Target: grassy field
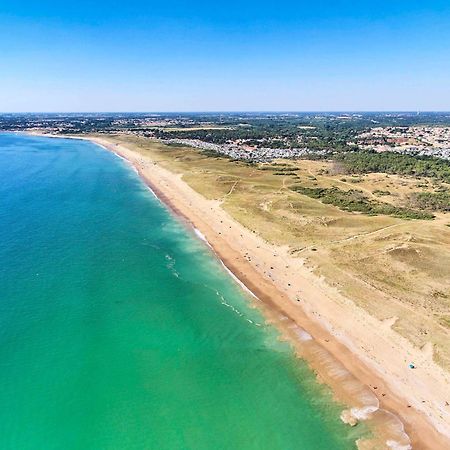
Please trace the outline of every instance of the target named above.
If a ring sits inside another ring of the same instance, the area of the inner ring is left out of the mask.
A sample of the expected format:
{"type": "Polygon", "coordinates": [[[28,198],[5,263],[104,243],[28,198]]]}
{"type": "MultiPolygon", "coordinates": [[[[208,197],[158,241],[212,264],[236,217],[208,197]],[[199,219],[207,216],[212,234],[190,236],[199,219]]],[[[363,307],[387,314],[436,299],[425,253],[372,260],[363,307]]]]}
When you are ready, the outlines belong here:
{"type": "Polygon", "coordinates": [[[188,184],[207,198],[220,200],[224,209],[240,222],[272,243],[289,246],[291,253],[304,259],[307,265],[356,303],[380,319],[389,319],[397,331],[425,351],[433,351],[435,360],[450,369],[450,216],[442,212],[433,212],[435,218],[431,220],[408,220],[390,215],[371,215],[346,211],[291,189],[296,186],[313,189],[338,189],[345,192],[355,190],[377,203],[403,208],[411,208],[411,199],[419,193],[431,193],[450,186],[429,179],[376,173],[364,175],[345,174],[340,166],[333,162],[301,160],[252,165],[223,158],[207,156],[194,149],[163,145],[146,139],[126,136],[113,138],[150,157],[172,171],[180,173],[188,184]]]}

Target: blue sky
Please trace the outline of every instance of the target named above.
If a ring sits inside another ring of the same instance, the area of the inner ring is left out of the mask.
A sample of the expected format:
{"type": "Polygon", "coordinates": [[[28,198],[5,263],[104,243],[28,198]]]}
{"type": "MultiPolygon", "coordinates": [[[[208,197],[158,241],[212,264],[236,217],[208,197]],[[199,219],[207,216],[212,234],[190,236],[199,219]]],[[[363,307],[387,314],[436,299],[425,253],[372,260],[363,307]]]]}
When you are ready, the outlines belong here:
{"type": "Polygon", "coordinates": [[[85,1],[18,1],[0,0],[0,111],[139,111],[372,110],[450,110],[450,1],[431,0],[327,1],[196,1],[85,1]]]}

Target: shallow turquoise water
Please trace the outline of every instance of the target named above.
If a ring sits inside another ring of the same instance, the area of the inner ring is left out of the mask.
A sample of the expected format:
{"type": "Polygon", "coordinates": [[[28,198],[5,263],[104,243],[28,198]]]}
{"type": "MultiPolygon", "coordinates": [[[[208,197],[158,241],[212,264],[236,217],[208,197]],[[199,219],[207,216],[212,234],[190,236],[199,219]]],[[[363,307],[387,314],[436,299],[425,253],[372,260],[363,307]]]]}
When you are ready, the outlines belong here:
{"type": "Polygon", "coordinates": [[[355,432],[339,422],[339,407],[331,402],[329,393],[317,384],[305,364],[295,359],[289,345],[278,342],[276,330],[266,326],[258,311],[250,308],[248,300],[201,241],[167,212],[124,161],[88,142],[0,134],[0,449],[170,449],[249,449],[354,449],[355,432]]]}

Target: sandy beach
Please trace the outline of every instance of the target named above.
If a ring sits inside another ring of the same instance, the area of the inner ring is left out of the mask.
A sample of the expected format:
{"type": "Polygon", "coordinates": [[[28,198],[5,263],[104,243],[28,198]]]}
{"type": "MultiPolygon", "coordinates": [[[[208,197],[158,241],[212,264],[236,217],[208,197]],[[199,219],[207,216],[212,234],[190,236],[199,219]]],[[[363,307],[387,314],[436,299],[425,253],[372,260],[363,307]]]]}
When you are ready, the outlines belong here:
{"type": "Polygon", "coordinates": [[[253,302],[262,309],[268,320],[280,329],[284,337],[292,342],[298,354],[305,359],[321,380],[331,387],[337,400],[349,406],[340,417],[346,422],[354,425],[360,420],[366,420],[368,425],[376,430],[376,439],[358,443],[360,448],[433,449],[450,449],[450,375],[433,361],[431,351],[416,348],[392,329],[389,321],[380,321],[370,315],[309,270],[298,257],[293,257],[286,248],[272,245],[236,221],[222,209],[219,201],[209,200],[195,191],[177,175],[158,165],[154,161],[123,145],[114,143],[103,137],[89,139],[129,161],[159,198],[178,215],[195,228],[225,265],[256,297],[253,302]],[[415,366],[414,370],[409,367],[411,360],[415,366]]]}

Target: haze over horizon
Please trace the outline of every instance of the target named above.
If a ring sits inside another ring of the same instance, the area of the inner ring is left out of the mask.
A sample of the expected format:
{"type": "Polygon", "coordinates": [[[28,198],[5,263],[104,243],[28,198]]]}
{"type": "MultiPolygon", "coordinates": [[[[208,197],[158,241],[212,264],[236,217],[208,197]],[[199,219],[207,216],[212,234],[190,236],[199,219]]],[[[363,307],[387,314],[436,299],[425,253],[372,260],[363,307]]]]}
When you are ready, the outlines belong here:
{"type": "Polygon", "coordinates": [[[226,114],[233,115],[244,114],[251,115],[255,114],[268,115],[294,115],[298,114],[302,115],[313,114],[344,114],[348,115],[371,114],[408,114],[412,115],[429,114],[450,114],[450,110],[326,110],[321,110],[265,110],[224,110],[220,111],[210,110],[178,110],[156,111],[147,110],[134,111],[130,110],[114,111],[101,111],[99,110],[85,111],[0,111],[0,115],[93,115],[118,115],[122,114],[133,115],[153,115],[155,116],[192,114],[199,115],[215,115],[226,114]]]}
{"type": "Polygon", "coordinates": [[[91,6],[86,0],[66,5],[51,1],[18,3],[7,0],[0,7],[0,111],[9,112],[146,112],[303,111],[448,111],[450,107],[450,5],[447,1],[434,0],[426,3],[418,1],[376,2],[324,1],[313,3],[287,1],[277,7],[267,1],[239,3],[234,1],[214,6],[204,1],[193,4],[176,0],[162,3],[133,0],[116,5],[102,0],[91,6]]]}

